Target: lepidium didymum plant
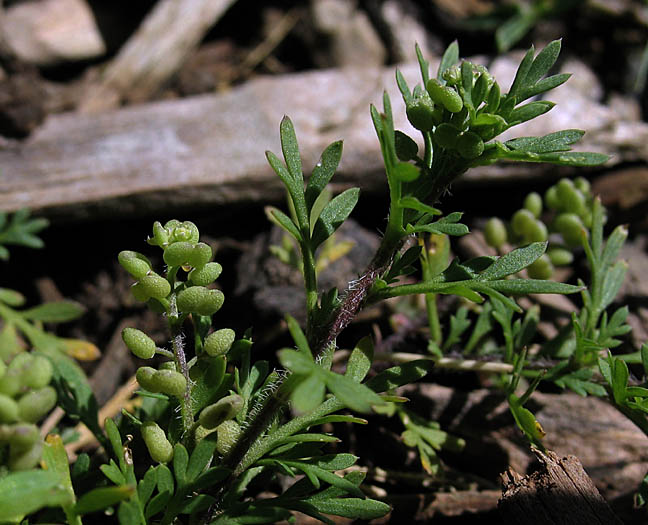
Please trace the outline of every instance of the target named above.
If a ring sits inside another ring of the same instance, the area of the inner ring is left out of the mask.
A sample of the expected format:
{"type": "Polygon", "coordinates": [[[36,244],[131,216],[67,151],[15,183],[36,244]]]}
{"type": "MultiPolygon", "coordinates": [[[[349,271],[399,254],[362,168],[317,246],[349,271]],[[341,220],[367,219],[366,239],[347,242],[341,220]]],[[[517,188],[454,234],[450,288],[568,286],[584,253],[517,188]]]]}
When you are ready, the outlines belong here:
{"type": "Polygon", "coordinates": [[[421,248],[403,249],[408,238],[433,233],[453,236],[468,233],[459,212],[443,213],[434,206],[452,182],[470,168],[504,159],[581,166],[601,164],[606,156],[568,151],[583,132],[572,130],[499,142],[495,138],[507,129],[551,110],[550,101],[524,102],[567,81],[567,75],[545,76],[557,59],[561,42],[553,42],[536,55],[531,48],[521,63],[512,87],[505,95],[485,67],[460,60],[456,42],[445,53],[436,77],[430,78],[428,64],[419,52],[422,83],[411,90],[398,72],[397,81],[406,104],[408,120],[422,133],[423,150],[406,134],[394,129],[390,99],[385,93],[382,112],[371,106],[371,115],[380,143],[390,195],[389,214],[381,245],[366,269],[343,291],[318,289],[316,252],[350,215],[360,197],[358,188],[348,189],[323,205],[320,196],[335,173],[342,154],[342,141],[327,146],[309,178],[304,177],[295,128],[286,116],[280,126],[282,157],[267,151],[267,159],[286,188],[293,212],[289,215],[273,207],[270,215],[298,244],[306,298],[305,326],[288,315],[285,320],[295,345],[277,350],[279,368],[254,357],[252,337],[219,325],[217,313],[225,303],[224,294],[213,284],[222,272],[208,244],[202,242],[196,224],[174,220],[155,224],[148,244],[161,249],[165,267],[157,269],[143,252],[123,251],[118,260],[135,280],[133,295],[166,318],[171,342],[162,348],[136,326],[123,330],[123,341],[138,358],[159,364],[137,369],[142,405],[119,422],[105,421],[110,462],[102,466],[106,493],[92,501],[92,511],[114,505],[120,524],[175,523],[277,523],[298,511],[330,524],[330,515],[359,519],[373,519],[389,512],[388,504],[366,497],[360,486],[365,473],[353,467],[358,457],[328,447],[340,440],[321,428],[326,423],[367,423],[347,410],[362,414],[406,399],[393,395],[393,389],[421,378],[435,365],[431,359],[416,360],[376,373],[372,372],[373,348],[370,336],[359,339],[349,354],[344,374],[331,369],[338,337],[363,307],[392,297],[414,294],[455,294],[480,303],[486,295],[519,312],[520,308],[510,295],[533,293],[575,293],[580,287],[551,281],[516,278],[516,274],[545,254],[546,242],[535,242],[500,256],[458,261],[414,284],[399,284],[399,277],[414,272],[421,248]]]}

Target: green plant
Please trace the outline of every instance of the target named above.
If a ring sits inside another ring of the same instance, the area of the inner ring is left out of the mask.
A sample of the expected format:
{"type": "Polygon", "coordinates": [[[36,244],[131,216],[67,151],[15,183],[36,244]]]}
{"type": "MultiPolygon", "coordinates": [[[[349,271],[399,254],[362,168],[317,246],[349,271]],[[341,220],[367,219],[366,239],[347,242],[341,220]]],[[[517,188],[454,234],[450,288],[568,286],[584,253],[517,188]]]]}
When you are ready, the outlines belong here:
{"type": "MultiPolygon", "coordinates": [[[[422,378],[436,363],[425,357],[372,374],[373,345],[369,336],[358,340],[349,354],[344,374],[331,369],[338,337],[364,306],[390,298],[415,294],[454,294],[480,304],[487,298],[505,334],[509,385],[507,390],[515,419],[533,442],[537,441],[529,426],[531,414],[522,407],[529,394],[515,395],[527,354],[518,351],[534,315],[531,311],[522,323],[512,321],[514,313],[522,310],[510,296],[531,293],[576,293],[584,287],[514,276],[544,255],[548,243],[536,241],[498,257],[480,257],[447,265],[447,250],[423,253],[423,279],[413,284],[399,284],[400,277],[411,273],[421,254],[420,245],[402,250],[408,237],[455,236],[469,232],[457,211],[445,215],[433,206],[457,177],[472,167],[504,159],[581,166],[596,165],[607,160],[603,154],[570,152],[570,147],[583,134],[572,130],[499,142],[494,138],[509,128],[549,111],[553,105],[545,101],[523,102],[565,82],[569,75],[545,76],[557,58],[561,43],[552,42],[536,56],[532,48],[523,59],[510,91],[506,95],[484,67],[460,60],[456,42],[446,50],[436,78],[429,79],[428,64],[418,51],[423,83],[410,90],[399,72],[396,76],[410,122],[422,132],[424,148],[420,157],[414,140],[394,128],[389,96],[384,95],[382,113],[372,106],[371,115],[381,146],[390,196],[388,221],[379,249],[365,271],[342,294],[336,289],[320,291],[317,280],[317,252],[349,216],[359,199],[359,189],[351,188],[329,200],[321,198],[341,159],[342,143],[337,141],[326,148],[308,180],[304,178],[295,129],[286,116],[279,125],[283,160],[269,151],[266,158],[287,189],[292,214],[269,208],[270,217],[292,237],[299,249],[306,298],[305,327],[288,315],[285,322],[295,344],[276,353],[282,369],[271,369],[270,362],[252,358],[253,342],[250,333],[239,334],[214,322],[214,316],[224,304],[225,295],[213,284],[222,270],[193,222],[155,222],[148,243],[161,249],[166,268],[158,273],[146,255],[131,250],[119,253],[119,262],[135,279],[132,296],[165,317],[170,335],[169,347],[159,347],[143,332],[131,326],[123,331],[124,342],[140,360],[164,359],[158,366],[141,366],[137,372],[142,404],[134,413],[124,412],[119,424],[107,419],[104,433],[96,425],[96,409],[83,379],[72,369],[59,367],[62,407],[91,426],[109,456],[98,487],[77,498],[69,481],[73,476],[90,475],[88,457],[69,471],[55,438],[44,461],[51,466],[36,485],[56,488],[39,505],[60,506],[70,523],[79,523],[82,515],[116,505],[119,523],[275,523],[299,511],[331,524],[328,515],[367,519],[385,515],[389,505],[366,497],[359,487],[365,474],[349,469],[359,458],[325,447],[340,440],[319,428],[329,422],[367,423],[364,419],[340,412],[346,408],[361,413],[394,411],[404,424],[403,441],[419,450],[424,466],[432,471],[438,462],[435,449],[452,440],[433,423],[424,421],[401,405],[406,399],[393,395],[392,390],[422,378]],[[278,492],[273,497],[257,498],[255,486],[304,475],[289,486],[274,484],[278,492]]],[[[0,495],[30,492],[31,481],[11,474],[0,481],[0,495]]],[[[0,518],[15,521],[40,507],[31,495],[25,511],[11,506],[0,518]]],[[[465,324],[460,310],[449,325],[457,341],[465,324]]]]}

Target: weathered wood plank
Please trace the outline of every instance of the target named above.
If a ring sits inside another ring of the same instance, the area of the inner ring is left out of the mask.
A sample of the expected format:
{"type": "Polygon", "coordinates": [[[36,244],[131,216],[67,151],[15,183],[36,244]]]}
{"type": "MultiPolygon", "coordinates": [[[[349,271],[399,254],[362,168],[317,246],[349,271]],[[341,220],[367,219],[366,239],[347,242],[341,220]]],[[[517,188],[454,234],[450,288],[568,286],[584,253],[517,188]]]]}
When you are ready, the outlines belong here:
{"type": "MultiPolygon", "coordinates": [[[[383,189],[383,172],[378,145],[368,113],[369,103],[380,103],[382,90],[386,87],[392,97],[397,128],[409,129],[393,77],[393,69],[356,69],[350,70],[332,70],[256,79],[225,93],[138,105],[99,115],[67,114],[52,115],[26,142],[7,145],[0,152],[0,209],[10,211],[26,206],[48,215],[127,214],[162,208],[194,207],[277,199],[282,194],[280,184],[267,165],[263,153],[267,148],[279,152],[278,125],[283,114],[289,114],[295,123],[307,173],[312,168],[323,148],[332,141],[343,138],[345,142],[343,158],[337,180],[338,188],[355,184],[366,190],[383,189]]],[[[611,109],[588,101],[598,115],[580,148],[615,154],[612,163],[634,158],[647,158],[648,126],[639,122],[617,121],[611,109]],[[629,136],[622,131],[629,126],[635,131],[629,136]]],[[[552,167],[516,165],[476,168],[467,180],[487,180],[561,173],[552,167]]],[[[579,126],[585,109],[582,104],[578,111],[571,103],[564,114],[559,108],[542,117],[544,127],[550,130],[579,126]]],[[[415,83],[418,75],[416,65],[410,64],[401,68],[406,77],[415,83]]],[[[580,97],[577,90],[570,93],[562,92],[562,99],[580,97]]],[[[520,125],[519,135],[526,134],[520,125]]]]}

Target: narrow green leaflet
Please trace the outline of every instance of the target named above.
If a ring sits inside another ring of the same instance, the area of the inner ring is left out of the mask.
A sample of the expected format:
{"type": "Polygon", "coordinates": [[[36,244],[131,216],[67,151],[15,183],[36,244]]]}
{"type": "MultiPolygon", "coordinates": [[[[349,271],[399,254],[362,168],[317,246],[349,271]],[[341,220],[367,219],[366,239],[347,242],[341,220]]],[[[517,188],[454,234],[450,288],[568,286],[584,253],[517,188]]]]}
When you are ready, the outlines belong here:
{"type": "Polygon", "coordinates": [[[302,242],[302,237],[297,226],[294,223],[292,219],[280,210],[269,205],[266,209],[266,216],[274,223],[283,229],[299,242],[302,242]]]}
{"type": "Polygon", "coordinates": [[[457,41],[455,39],[448,47],[445,51],[441,60],[438,70],[437,74],[437,78],[440,82],[445,83],[442,75],[445,71],[451,67],[459,61],[459,46],[457,41]]]}
{"type": "Polygon", "coordinates": [[[131,497],[136,489],[132,486],[126,484],[121,486],[103,487],[94,489],[83,495],[74,507],[75,512],[80,515],[98,511],[105,509],[131,497]]]}
{"type": "Polygon", "coordinates": [[[378,518],[388,513],[391,509],[389,505],[383,502],[371,499],[349,498],[333,498],[329,499],[311,499],[307,500],[321,513],[339,516],[353,519],[370,520],[378,518]]]}
{"type": "Polygon", "coordinates": [[[537,242],[515,250],[500,257],[485,270],[479,274],[478,279],[481,281],[488,281],[500,279],[518,272],[525,268],[531,264],[545,253],[547,246],[547,242],[537,242]]]}
{"type": "Polygon", "coordinates": [[[393,389],[406,384],[415,382],[423,377],[432,370],[434,366],[434,362],[428,359],[420,359],[389,368],[381,372],[365,383],[364,385],[378,393],[393,389]]]}
{"type": "Polygon", "coordinates": [[[548,101],[534,101],[514,109],[508,117],[509,125],[512,126],[531,120],[550,111],[555,105],[555,103],[548,101]]]}
{"type": "Polygon", "coordinates": [[[342,141],[337,141],[328,146],[323,152],[319,161],[314,168],[306,186],[305,194],[306,206],[310,212],[317,198],[329,182],[334,174],[339,164],[341,158],[343,146],[342,141]]]}
{"type": "Polygon", "coordinates": [[[328,203],[320,215],[314,227],[311,241],[313,250],[323,242],[335,232],[347,218],[357,203],[359,196],[359,188],[350,188],[334,198],[328,203]]]}
{"type": "Polygon", "coordinates": [[[306,413],[312,410],[321,404],[324,399],[326,391],[326,385],[322,378],[315,373],[307,376],[300,381],[294,389],[291,396],[291,402],[296,412],[300,413],[306,413]]]}
{"type": "Polygon", "coordinates": [[[371,367],[374,351],[373,342],[370,336],[364,336],[355,346],[348,359],[345,374],[348,377],[359,383],[365,378],[371,367]]]}
{"type": "Polygon", "coordinates": [[[312,353],[305,335],[302,330],[299,324],[295,318],[288,314],[287,313],[286,318],[288,329],[297,347],[301,353],[309,357],[312,362],[313,360],[312,353]]]}
{"type": "Polygon", "coordinates": [[[35,307],[24,310],[20,312],[21,316],[30,320],[56,323],[70,321],[79,318],[85,311],[84,307],[75,301],[64,301],[43,303],[35,307]]]}
{"type": "Polygon", "coordinates": [[[11,473],[0,480],[0,522],[19,522],[23,517],[44,507],[66,505],[74,502],[68,490],[60,481],[60,475],[56,472],[45,470],[30,470],[11,473]]]}
{"type": "Polygon", "coordinates": [[[280,135],[282,151],[284,156],[289,173],[296,181],[303,182],[302,167],[297,140],[294,127],[292,121],[285,115],[280,124],[280,135]]]}
{"type": "Polygon", "coordinates": [[[576,129],[569,129],[556,132],[540,137],[520,137],[506,141],[505,145],[510,148],[516,150],[525,151],[531,153],[545,153],[565,151],[569,151],[571,145],[579,141],[586,132],[576,129]]]}
{"type": "Polygon", "coordinates": [[[75,495],[71,480],[68,459],[61,437],[55,434],[51,434],[46,437],[43,449],[43,460],[48,470],[56,473],[59,477],[60,484],[66,489],[70,497],[70,501],[61,505],[66,515],[68,521],[68,525],[81,525],[81,521],[78,515],[83,513],[74,509],[75,495]]]}

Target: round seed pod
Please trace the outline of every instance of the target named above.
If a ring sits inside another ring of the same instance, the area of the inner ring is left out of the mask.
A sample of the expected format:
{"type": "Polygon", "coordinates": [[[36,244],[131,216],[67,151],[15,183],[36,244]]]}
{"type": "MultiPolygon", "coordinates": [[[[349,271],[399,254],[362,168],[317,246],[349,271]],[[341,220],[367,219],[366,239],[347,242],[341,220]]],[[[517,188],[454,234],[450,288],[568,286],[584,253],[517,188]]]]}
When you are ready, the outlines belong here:
{"type": "Polygon", "coordinates": [[[210,316],[216,313],[222,306],[224,302],[224,295],[222,291],[215,289],[211,290],[208,290],[208,293],[206,297],[200,305],[196,313],[200,315],[206,316],[210,316]]]}
{"type": "Polygon", "coordinates": [[[164,251],[163,258],[166,264],[170,266],[182,266],[188,264],[195,245],[189,242],[181,241],[168,245],[164,251]]]}
{"type": "Polygon", "coordinates": [[[574,181],[574,186],[586,196],[591,194],[591,186],[589,181],[583,177],[581,176],[582,177],[577,177],[574,181]]]}
{"type": "Polygon", "coordinates": [[[487,244],[497,249],[507,242],[508,238],[506,227],[503,221],[496,217],[489,219],[484,228],[484,234],[487,244]]]}
{"type": "Polygon", "coordinates": [[[569,179],[562,179],[556,185],[558,198],[560,202],[560,209],[567,212],[579,215],[585,210],[585,196],[575,187],[573,182],[569,179]]]}
{"type": "Polygon", "coordinates": [[[150,297],[147,292],[147,289],[138,282],[136,282],[130,289],[132,295],[135,300],[140,302],[144,302],[149,301],[150,297]]]}
{"type": "Polygon", "coordinates": [[[52,377],[53,371],[52,363],[45,356],[37,355],[33,358],[31,366],[23,370],[20,377],[23,384],[31,388],[38,389],[48,385],[50,382],[52,377]]]}
{"type": "Polygon", "coordinates": [[[186,313],[196,313],[202,304],[206,299],[208,295],[208,289],[203,286],[192,286],[179,292],[176,299],[176,304],[179,311],[186,313]]]}
{"type": "Polygon", "coordinates": [[[531,211],[536,218],[539,218],[542,212],[543,205],[542,198],[537,192],[530,192],[526,197],[524,201],[523,207],[531,211]]]}
{"type": "Polygon", "coordinates": [[[533,279],[541,279],[545,280],[550,278],[553,273],[553,266],[549,258],[546,254],[544,254],[531,264],[527,269],[528,276],[533,279]]]}
{"type": "Polygon", "coordinates": [[[217,427],[217,440],[216,449],[221,455],[225,455],[229,451],[236,441],[241,433],[241,429],[238,423],[233,420],[227,420],[217,427]]]}
{"type": "Polygon", "coordinates": [[[156,389],[155,391],[178,397],[182,397],[185,393],[187,384],[184,375],[179,372],[171,370],[157,370],[151,379],[156,389]]]}
{"type": "Polygon", "coordinates": [[[544,199],[546,206],[550,209],[554,210],[558,210],[560,206],[560,199],[559,201],[556,185],[549,187],[545,194],[544,199]]]}
{"type": "Polygon", "coordinates": [[[35,423],[47,414],[56,405],[57,397],[56,391],[50,385],[45,387],[31,391],[23,395],[18,401],[19,414],[21,420],[31,423],[35,423]]]}
{"type": "Polygon", "coordinates": [[[189,274],[188,279],[195,285],[202,286],[206,286],[214,282],[220,275],[222,271],[222,266],[216,262],[209,262],[201,268],[194,268],[189,274]]]}
{"type": "Polygon", "coordinates": [[[168,463],[173,457],[173,447],[167,438],[165,432],[154,422],[150,421],[142,424],[140,428],[141,434],[147,448],[152,459],[159,463],[168,463]]]}
{"type": "Polygon", "coordinates": [[[32,445],[27,447],[10,445],[8,466],[11,471],[15,471],[28,470],[34,468],[39,462],[42,456],[43,441],[39,440],[32,445]]]}
{"type": "Polygon", "coordinates": [[[18,404],[10,397],[0,393],[0,423],[11,423],[17,421],[19,417],[19,411],[18,404]]]}
{"type": "Polygon", "coordinates": [[[553,247],[547,250],[547,254],[551,261],[554,266],[564,266],[568,265],[572,263],[574,258],[572,252],[564,248],[557,247],[553,247]]]}
{"type": "Polygon", "coordinates": [[[33,364],[34,357],[31,353],[27,352],[21,352],[16,354],[12,360],[9,364],[7,368],[7,373],[18,375],[20,378],[24,372],[30,368],[33,364]]]}
{"type": "Polygon", "coordinates": [[[456,149],[464,159],[471,160],[480,156],[484,150],[484,142],[478,134],[470,131],[466,131],[458,138],[455,145],[456,149]]]}
{"type": "Polygon", "coordinates": [[[176,371],[176,365],[174,361],[167,361],[163,362],[158,366],[158,370],[169,370],[176,371]]]}
{"type": "Polygon", "coordinates": [[[167,297],[171,291],[171,287],[168,281],[156,273],[151,272],[151,273],[143,277],[139,282],[143,294],[146,294],[150,298],[162,299],[167,297]]]}
{"type": "Polygon", "coordinates": [[[130,351],[137,357],[143,359],[151,359],[155,354],[156,346],[154,341],[146,334],[143,331],[133,328],[128,327],[123,329],[122,334],[122,339],[130,351]]]}
{"type": "Polygon", "coordinates": [[[207,336],[204,342],[204,349],[207,354],[213,357],[224,355],[228,352],[235,339],[235,334],[234,330],[228,328],[224,328],[216,331],[207,336]]]}
{"type": "Polygon", "coordinates": [[[146,275],[152,268],[150,261],[143,255],[137,252],[131,251],[121,251],[118,256],[119,264],[132,276],[136,279],[140,279],[146,275]]]}
{"type": "Polygon", "coordinates": [[[194,439],[197,444],[199,442],[207,436],[217,431],[215,430],[217,429],[207,429],[199,425],[200,426],[197,426],[194,432],[194,439]]]}
{"type": "Polygon", "coordinates": [[[547,240],[548,236],[548,231],[546,226],[541,220],[535,219],[533,223],[527,225],[523,235],[524,241],[527,243],[538,242],[542,242],[547,240]]]}
{"type": "Polygon", "coordinates": [[[460,134],[460,131],[454,126],[448,123],[441,123],[435,130],[434,135],[434,139],[437,144],[442,147],[446,149],[454,149],[460,134]]]}
{"type": "Polygon", "coordinates": [[[206,407],[201,412],[199,418],[199,422],[201,426],[207,429],[213,429],[219,426],[225,421],[233,419],[243,406],[244,400],[237,394],[233,394],[222,398],[217,402],[206,407]]]}
{"type": "Polygon", "coordinates": [[[4,376],[0,382],[0,394],[5,395],[9,397],[15,397],[23,388],[22,382],[19,374],[9,372],[8,369],[4,376]]]}
{"type": "Polygon", "coordinates": [[[536,222],[536,220],[532,212],[526,209],[521,209],[516,211],[511,220],[511,227],[514,233],[520,237],[524,237],[525,232],[529,229],[533,228],[536,222]]]}
{"type": "Polygon", "coordinates": [[[40,436],[39,429],[36,425],[27,423],[18,423],[8,427],[10,430],[10,435],[6,437],[8,442],[16,447],[21,448],[30,447],[35,443],[40,440],[40,436]]]}
{"type": "Polygon", "coordinates": [[[406,106],[406,115],[413,127],[421,131],[431,131],[436,124],[434,116],[434,105],[431,98],[426,92],[422,94],[414,97],[406,106]]]}
{"type": "Polygon", "coordinates": [[[157,371],[155,368],[146,366],[147,367],[140,367],[136,372],[136,378],[141,387],[151,392],[158,392],[157,387],[157,383],[154,382],[153,377],[157,371]]]}
{"type": "Polygon", "coordinates": [[[451,112],[456,113],[460,111],[463,107],[463,101],[458,92],[451,88],[443,85],[435,78],[429,80],[426,86],[429,95],[433,102],[441,105],[451,112]]]}
{"type": "Polygon", "coordinates": [[[415,159],[418,152],[418,146],[414,140],[413,140],[403,132],[396,130],[394,138],[395,140],[395,146],[397,157],[404,162],[415,159]]]}
{"type": "Polygon", "coordinates": [[[211,259],[213,255],[212,249],[209,245],[205,243],[200,242],[194,245],[188,260],[188,264],[195,268],[203,268],[211,259]]]}
{"type": "Polygon", "coordinates": [[[561,213],[554,220],[553,226],[562,236],[566,244],[570,247],[580,246],[582,243],[582,239],[583,231],[586,235],[587,233],[579,216],[574,213],[561,213]]]}

